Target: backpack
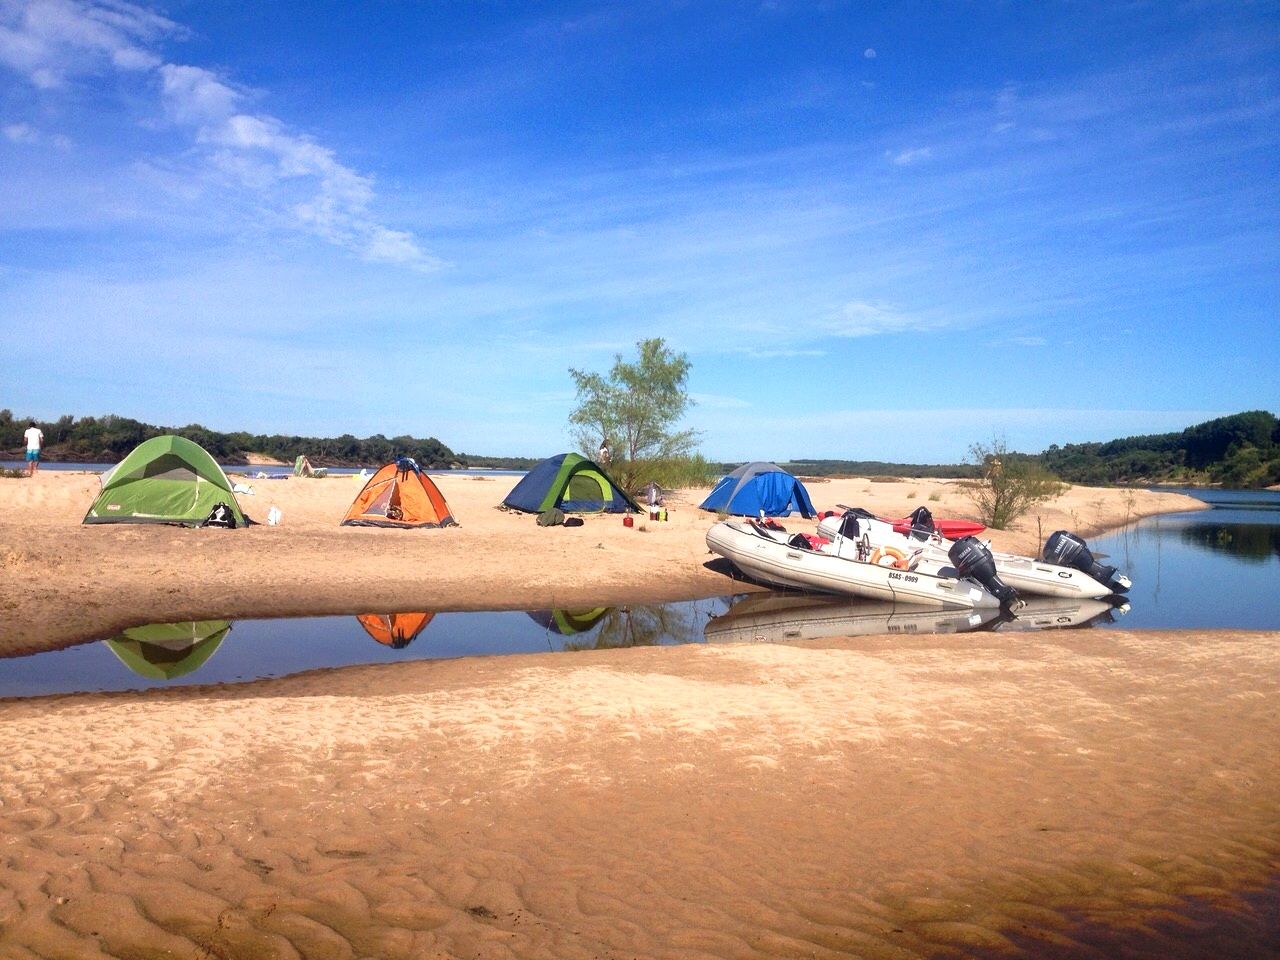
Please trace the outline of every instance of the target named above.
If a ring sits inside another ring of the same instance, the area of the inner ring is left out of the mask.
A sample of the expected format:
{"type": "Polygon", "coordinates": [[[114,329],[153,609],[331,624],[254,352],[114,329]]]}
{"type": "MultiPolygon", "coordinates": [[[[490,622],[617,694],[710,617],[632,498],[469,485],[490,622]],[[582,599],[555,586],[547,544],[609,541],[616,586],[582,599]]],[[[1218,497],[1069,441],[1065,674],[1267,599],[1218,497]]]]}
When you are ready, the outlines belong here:
{"type": "Polygon", "coordinates": [[[553,507],[539,514],[537,518],[537,524],[544,527],[564,524],[565,520],[565,515],[562,510],[553,507]]]}
{"type": "Polygon", "coordinates": [[[214,505],[208,517],[199,525],[207,527],[235,528],[237,524],[235,516],[230,507],[225,502],[219,502],[214,505]]]}

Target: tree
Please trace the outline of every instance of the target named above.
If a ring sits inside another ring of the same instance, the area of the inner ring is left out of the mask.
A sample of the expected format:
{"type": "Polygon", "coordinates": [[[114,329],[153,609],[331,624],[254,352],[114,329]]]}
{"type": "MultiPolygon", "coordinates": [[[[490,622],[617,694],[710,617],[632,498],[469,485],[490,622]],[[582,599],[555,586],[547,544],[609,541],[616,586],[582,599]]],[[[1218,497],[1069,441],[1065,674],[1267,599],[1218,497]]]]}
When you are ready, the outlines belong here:
{"type": "Polygon", "coordinates": [[[686,354],[674,354],[660,337],[637,342],[638,360],[633,363],[626,362],[619,353],[607,377],[595,373],[569,369],[577,390],[577,405],[568,419],[575,428],[574,435],[583,451],[592,457],[603,438],[609,442],[619,467],[642,460],[658,460],[687,457],[693,454],[698,434],[690,429],[676,431],[674,427],[693,403],[686,390],[690,364],[686,354]]]}
{"type": "Polygon", "coordinates": [[[970,460],[980,469],[978,478],[961,481],[961,485],[977,508],[982,522],[994,529],[1005,529],[1036,504],[1056,497],[1066,490],[1066,485],[1043,467],[1037,459],[1010,452],[1003,438],[995,438],[989,443],[975,443],[970,448],[970,460]]]}

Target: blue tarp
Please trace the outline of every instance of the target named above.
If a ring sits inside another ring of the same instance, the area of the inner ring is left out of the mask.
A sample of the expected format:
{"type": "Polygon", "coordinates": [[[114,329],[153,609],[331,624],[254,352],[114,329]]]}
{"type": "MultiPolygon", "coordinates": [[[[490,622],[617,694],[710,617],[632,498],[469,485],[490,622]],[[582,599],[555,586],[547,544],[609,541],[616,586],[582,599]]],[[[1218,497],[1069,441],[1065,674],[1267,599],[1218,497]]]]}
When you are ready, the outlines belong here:
{"type": "Polygon", "coordinates": [[[794,509],[804,517],[811,518],[817,515],[806,489],[800,481],[773,463],[753,462],[740,467],[719,481],[699,507],[714,512],[745,516],[759,516],[763,510],[765,516],[789,516],[794,509]]]}

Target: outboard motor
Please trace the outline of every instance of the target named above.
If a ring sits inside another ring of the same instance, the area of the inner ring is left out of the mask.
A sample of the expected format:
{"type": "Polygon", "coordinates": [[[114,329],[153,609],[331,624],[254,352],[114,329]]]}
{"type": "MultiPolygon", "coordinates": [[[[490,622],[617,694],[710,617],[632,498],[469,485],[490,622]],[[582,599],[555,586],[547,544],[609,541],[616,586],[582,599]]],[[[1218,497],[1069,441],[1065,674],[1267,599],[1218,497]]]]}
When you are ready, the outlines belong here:
{"type": "Polygon", "coordinates": [[[1018,602],[1017,592],[1002,581],[998,575],[994,559],[986,545],[973,536],[966,536],[956,541],[949,549],[948,555],[960,576],[970,578],[981,584],[1005,606],[1018,602]]]}
{"type": "Polygon", "coordinates": [[[1046,562],[1076,569],[1092,577],[1115,592],[1127,592],[1131,586],[1131,581],[1117,571],[1116,567],[1099,564],[1089,550],[1085,541],[1068,531],[1060,530],[1051,534],[1046,541],[1044,551],[1044,558],[1046,562]]]}
{"type": "Polygon", "coordinates": [[[919,540],[926,540],[937,532],[931,513],[928,508],[922,505],[912,512],[908,518],[910,526],[910,535],[919,540]]]}

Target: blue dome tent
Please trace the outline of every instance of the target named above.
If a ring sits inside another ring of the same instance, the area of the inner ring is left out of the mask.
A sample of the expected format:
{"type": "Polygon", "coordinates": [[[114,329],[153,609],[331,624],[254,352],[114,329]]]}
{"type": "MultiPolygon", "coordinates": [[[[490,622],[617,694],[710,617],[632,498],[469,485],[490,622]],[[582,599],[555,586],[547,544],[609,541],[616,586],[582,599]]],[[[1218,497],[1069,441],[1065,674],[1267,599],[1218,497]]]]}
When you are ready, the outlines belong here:
{"type": "Polygon", "coordinates": [[[775,464],[767,462],[752,462],[742,466],[720,480],[699,507],[708,511],[745,516],[787,516],[795,509],[806,519],[817,515],[807,491],[801,482],[775,464]]]}

